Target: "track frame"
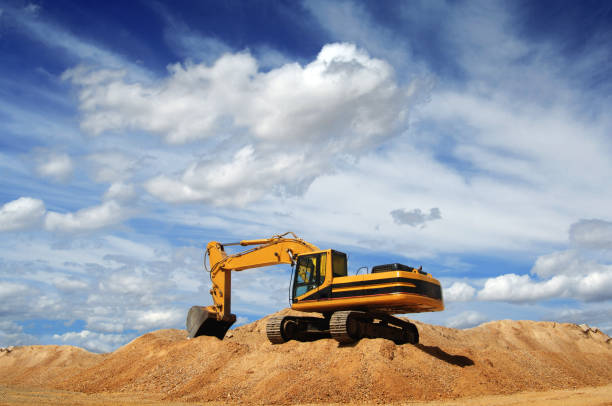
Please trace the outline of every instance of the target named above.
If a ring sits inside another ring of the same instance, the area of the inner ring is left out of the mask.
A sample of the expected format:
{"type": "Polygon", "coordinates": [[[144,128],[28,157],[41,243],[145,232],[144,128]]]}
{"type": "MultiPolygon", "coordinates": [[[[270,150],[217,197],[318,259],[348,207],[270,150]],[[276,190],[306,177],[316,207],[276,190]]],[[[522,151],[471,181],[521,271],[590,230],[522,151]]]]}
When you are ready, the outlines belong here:
{"type": "Polygon", "coordinates": [[[316,317],[290,316],[278,316],[270,318],[266,326],[266,334],[271,344],[281,344],[290,340],[305,341],[312,341],[324,338],[333,338],[341,344],[348,344],[357,342],[363,338],[380,338],[389,339],[399,345],[408,343],[416,345],[419,341],[419,335],[417,327],[412,323],[388,314],[353,310],[347,310],[324,314],[324,318],[316,317]]]}

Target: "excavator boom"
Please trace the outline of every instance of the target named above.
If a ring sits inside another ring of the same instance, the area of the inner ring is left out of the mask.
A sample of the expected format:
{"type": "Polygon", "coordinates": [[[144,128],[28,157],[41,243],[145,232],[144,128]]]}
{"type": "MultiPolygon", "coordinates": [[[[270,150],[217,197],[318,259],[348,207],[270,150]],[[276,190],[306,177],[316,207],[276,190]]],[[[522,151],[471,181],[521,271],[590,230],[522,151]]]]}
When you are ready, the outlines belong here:
{"type": "Polygon", "coordinates": [[[283,264],[293,264],[299,254],[317,251],[317,247],[299,238],[292,233],[286,233],[266,239],[244,240],[237,243],[224,244],[214,241],[208,243],[206,253],[209,257],[212,286],[211,293],[213,300],[213,306],[193,306],[189,311],[187,318],[187,329],[190,337],[196,337],[202,335],[215,336],[222,339],[227,331],[236,321],[236,316],[231,313],[231,271],[240,271],[248,269],[283,264]],[[253,248],[228,256],[223,247],[229,245],[253,246],[253,248]]]}

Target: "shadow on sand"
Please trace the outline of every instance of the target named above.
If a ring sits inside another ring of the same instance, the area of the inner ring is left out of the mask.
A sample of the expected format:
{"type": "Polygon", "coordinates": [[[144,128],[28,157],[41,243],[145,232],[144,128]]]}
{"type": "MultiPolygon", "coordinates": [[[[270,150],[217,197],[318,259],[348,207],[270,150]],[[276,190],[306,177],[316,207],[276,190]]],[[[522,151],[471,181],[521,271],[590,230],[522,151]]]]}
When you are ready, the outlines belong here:
{"type": "Polygon", "coordinates": [[[436,346],[427,346],[420,344],[416,344],[415,347],[432,356],[450,364],[462,367],[470,366],[474,365],[474,361],[467,357],[460,355],[452,355],[448,353],[436,346]]]}

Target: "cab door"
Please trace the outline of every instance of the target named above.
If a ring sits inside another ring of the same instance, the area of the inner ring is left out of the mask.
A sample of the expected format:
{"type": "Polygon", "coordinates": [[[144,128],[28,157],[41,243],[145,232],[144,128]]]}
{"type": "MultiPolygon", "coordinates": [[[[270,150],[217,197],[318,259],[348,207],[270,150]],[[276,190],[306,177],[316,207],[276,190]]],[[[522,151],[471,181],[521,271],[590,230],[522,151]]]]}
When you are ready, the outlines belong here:
{"type": "Polygon", "coordinates": [[[327,272],[327,253],[321,253],[302,255],[298,258],[295,268],[294,281],[292,292],[293,301],[295,302],[297,298],[303,299],[307,298],[308,294],[313,292],[324,283],[327,272]]]}

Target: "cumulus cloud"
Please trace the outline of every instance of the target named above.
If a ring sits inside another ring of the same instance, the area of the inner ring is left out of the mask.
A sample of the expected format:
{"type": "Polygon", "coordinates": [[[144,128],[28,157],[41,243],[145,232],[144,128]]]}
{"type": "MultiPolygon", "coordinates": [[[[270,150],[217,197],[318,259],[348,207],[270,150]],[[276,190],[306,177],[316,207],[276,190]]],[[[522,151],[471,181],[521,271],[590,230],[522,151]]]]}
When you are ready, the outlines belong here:
{"type": "Polygon", "coordinates": [[[87,318],[87,329],[77,332],[69,332],[61,335],[55,334],[52,338],[63,343],[82,347],[94,352],[107,352],[115,350],[118,346],[122,345],[139,334],[130,334],[123,333],[124,330],[149,331],[154,329],[175,327],[183,323],[186,314],[185,309],[174,308],[128,309],[123,309],[118,313],[108,314],[107,309],[96,307],[90,309],[90,314],[87,318]]]}
{"type": "Polygon", "coordinates": [[[0,347],[5,347],[19,345],[29,345],[36,344],[38,340],[34,337],[30,335],[23,332],[23,328],[19,325],[12,321],[0,321],[0,347]]]}
{"type": "MultiPolygon", "coordinates": [[[[64,240],[65,235],[53,234],[35,235],[31,240],[39,240],[36,244],[0,239],[0,244],[9,255],[5,255],[0,264],[0,320],[6,318],[20,324],[41,318],[59,323],[78,321],[83,327],[64,335],[59,332],[57,337],[49,336],[41,339],[47,344],[53,342],[82,346],[94,351],[111,351],[137,335],[159,328],[183,328],[187,310],[193,304],[210,304],[209,278],[202,268],[203,249],[194,247],[172,248],[156,239],[140,241],[91,233],[72,240],[71,246],[49,248],[53,241],[64,240]],[[40,245],[47,250],[37,250],[40,245]],[[38,252],[37,256],[32,257],[32,252],[38,252]]],[[[234,304],[241,304],[238,298],[234,304]]]]}
{"type": "MultiPolygon", "coordinates": [[[[536,260],[531,270],[531,273],[543,278],[551,277],[555,275],[580,273],[584,271],[585,262],[577,251],[573,250],[569,250],[565,251],[560,251],[540,256],[536,260]]],[[[589,266],[590,267],[594,266],[592,262],[589,266]]]]}
{"type": "Polygon", "coordinates": [[[38,199],[27,197],[22,197],[4,204],[0,209],[0,231],[10,231],[21,230],[33,227],[41,221],[46,211],[43,201],[38,199]]]}
{"type": "Polygon", "coordinates": [[[601,271],[594,271],[571,275],[558,275],[546,280],[541,281],[532,279],[529,275],[505,274],[487,280],[483,289],[478,292],[478,298],[482,300],[517,302],[529,302],[557,298],[571,298],[586,301],[602,301],[612,299],[612,266],[601,267],[601,271]]]}
{"type": "Polygon", "coordinates": [[[595,249],[612,249],[612,222],[610,222],[598,219],[592,219],[588,220],[581,220],[570,227],[570,241],[576,246],[580,248],[595,249]]]}
{"type": "Polygon", "coordinates": [[[297,64],[288,64],[265,73],[259,72],[256,60],[249,53],[225,54],[211,66],[201,64],[171,65],[169,79],[155,87],[123,81],[121,73],[112,71],[91,71],[81,67],[67,71],[63,77],[84,88],[80,95],[84,129],[94,134],[129,128],[139,129],[162,135],[170,142],[179,143],[215,136],[224,117],[230,117],[236,126],[249,128],[256,138],[283,141],[317,140],[332,134],[336,137],[349,136],[358,144],[368,141],[370,137],[382,136],[395,125],[406,107],[405,102],[394,106],[392,102],[405,101],[407,93],[393,82],[393,69],[386,62],[372,58],[363,51],[350,44],[330,44],[322,49],[316,60],[304,67],[297,64]]]}
{"type": "Polygon", "coordinates": [[[73,169],[73,164],[69,155],[64,153],[40,153],[36,159],[38,162],[36,170],[39,175],[53,179],[57,181],[65,181],[72,175],[73,169]]]}
{"type": "Polygon", "coordinates": [[[448,319],[446,323],[448,327],[461,329],[474,327],[486,321],[487,321],[487,317],[484,315],[476,311],[466,311],[459,314],[448,319]]]}
{"type": "Polygon", "coordinates": [[[125,218],[125,211],[117,202],[111,200],[105,202],[100,205],[82,209],[74,213],[63,213],[49,212],[45,218],[45,228],[50,231],[71,232],[89,231],[117,224],[125,218]]]}
{"type": "Polygon", "coordinates": [[[124,202],[124,201],[131,200],[135,195],[135,189],[133,184],[131,184],[120,182],[116,182],[111,184],[108,190],[105,192],[104,197],[105,200],[112,200],[124,202]]]}
{"type": "Polygon", "coordinates": [[[94,352],[109,352],[115,349],[120,345],[124,344],[131,336],[120,334],[108,334],[95,332],[88,330],[83,330],[79,332],[69,332],[62,334],[54,334],[53,339],[63,344],[78,346],[94,352]]]}
{"type": "Polygon", "coordinates": [[[397,209],[390,212],[391,215],[395,223],[399,225],[408,225],[413,227],[420,226],[424,226],[426,222],[441,219],[441,216],[439,208],[431,208],[429,214],[424,213],[420,209],[416,208],[415,210],[409,211],[405,209],[397,209]]]}
{"type": "Polygon", "coordinates": [[[558,298],[570,298],[588,302],[606,301],[612,299],[612,264],[598,261],[586,254],[599,251],[606,251],[610,242],[611,223],[595,219],[593,220],[581,220],[570,227],[570,241],[574,248],[562,251],[558,251],[538,257],[530,271],[531,275],[504,274],[487,280],[482,290],[478,292],[478,298],[482,300],[493,300],[515,302],[530,302],[558,298]]]}
{"type": "Polygon", "coordinates": [[[455,282],[448,288],[444,288],[444,300],[449,302],[456,301],[468,301],[474,298],[476,290],[475,288],[468,284],[463,282],[455,282]]]}
{"type": "Polygon", "coordinates": [[[256,59],[248,53],[225,54],[212,65],[187,63],[170,66],[168,79],[156,84],[127,82],[120,72],[79,67],[66,72],[63,77],[82,89],[80,96],[83,129],[93,134],[133,129],[161,135],[167,141],[175,144],[203,140],[208,150],[207,155],[193,163],[179,176],[160,175],[147,182],[148,192],[164,200],[174,202],[204,201],[218,204],[250,202],[269,192],[290,195],[301,194],[319,176],[334,170],[343,159],[363,154],[406,129],[409,112],[418,86],[401,86],[396,83],[393,68],[385,61],[370,57],[366,52],[350,44],[338,43],[324,46],[315,60],[304,66],[292,62],[265,72],[260,71],[256,59]]]}
{"type": "MultiPolygon", "coordinates": [[[[9,315],[10,316],[22,315],[27,313],[32,309],[37,308],[39,304],[47,300],[41,292],[41,291],[23,282],[10,282],[3,279],[0,283],[0,315],[3,316],[9,315]]],[[[14,274],[16,270],[12,269],[12,273],[14,274]]]]}
{"type": "Polygon", "coordinates": [[[149,330],[157,328],[166,328],[169,326],[175,326],[182,323],[186,317],[185,309],[175,308],[168,309],[164,308],[158,308],[160,309],[138,310],[131,310],[126,313],[126,317],[130,322],[129,327],[138,330],[149,330]]]}

